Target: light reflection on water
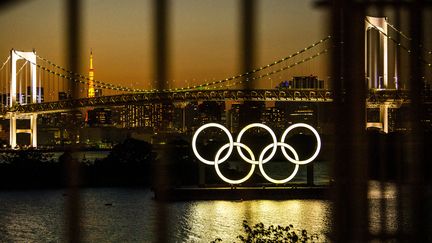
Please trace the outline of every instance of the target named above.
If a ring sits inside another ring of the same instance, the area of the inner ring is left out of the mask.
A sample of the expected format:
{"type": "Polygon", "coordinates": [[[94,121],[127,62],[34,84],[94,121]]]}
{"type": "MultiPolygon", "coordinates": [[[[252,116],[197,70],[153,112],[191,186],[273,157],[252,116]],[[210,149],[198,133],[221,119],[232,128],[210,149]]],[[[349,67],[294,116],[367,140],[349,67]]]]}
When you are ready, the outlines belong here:
{"type": "Polygon", "coordinates": [[[378,234],[382,232],[390,234],[395,234],[398,230],[398,225],[401,222],[408,222],[405,220],[399,220],[398,208],[397,191],[396,184],[392,183],[383,183],[382,185],[377,181],[371,181],[369,184],[368,196],[369,200],[369,231],[373,234],[378,234]]]}
{"type": "MultiPolygon", "coordinates": [[[[325,233],[329,228],[330,211],[328,202],[320,200],[295,200],[281,201],[259,200],[236,202],[222,201],[215,201],[199,202],[190,207],[188,221],[191,233],[196,232],[201,232],[201,240],[211,240],[219,237],[228,242],[232,242],[235,238],[242,230],[242,221],[246,220],[251,224],[255,224],[261,222],[266,226],[275,225],[287,225],[292,224],[298,229],[305,229],[309,232],[320,233],[325,233]]],[[[193,233],[189,240],[197,240],[193,233]]]]}
{"type": "MultiPolygon", "coordinates": [[[[196,201],[167,203],[168,218],[166,223],[168,227],[166,234],[171,242],[207,242],[219,237],[228,242],[233,242],[242,230],[242,221],[246,220],[252,225],[261,222],[266,226],[275,225],[287,225],[292,224],[298,229],[305,229],[310,233],[320,233],[320,239],[324,240],[325,234],[330,231],[331,221],[331,202],[323,200],[287,200],[283,201],[263,200],[252,200],[250,201],[196,201]]],[[[158,202],[152,200],[153,195],[151,191],[142,189],[107,188],[82,189],[82,223],[83,237],[85,242],[152,242],[155,238],[155,224],[157,220],[157,210],[158,202]]],[[[31,241],[44,242],[50,241],[55,242],[64,241],[64,203],[68,196],[63,196],[64,190],[36,190],[34,191],[0,191],[0,242],[27,242],[31,241]]],[[[370,232],[377,233],[383,225],[389,233],[396,231],[398,226],[397,201],[396,187],[392,184],[386,184],[384,193],[381,193],[378,183],[371,181],[369,193],[370,217],[370,232]],[[381,198],[385,198],[386,218],[381,219],[380,215],[381,206],[380,202],[381,198]]]]}

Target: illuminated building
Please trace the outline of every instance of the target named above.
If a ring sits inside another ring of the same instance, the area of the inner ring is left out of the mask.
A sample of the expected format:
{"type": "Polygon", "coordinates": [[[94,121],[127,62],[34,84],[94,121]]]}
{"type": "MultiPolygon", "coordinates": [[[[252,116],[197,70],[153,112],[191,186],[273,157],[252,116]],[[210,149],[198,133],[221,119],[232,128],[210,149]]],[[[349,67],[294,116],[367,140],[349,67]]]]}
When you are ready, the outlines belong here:
{"type": "Polygon", "coordinates": [[[121,111],[120,118],[121,127],[126,128],[152,127],[151,126],[151,117],[152,109],[150,104],[133,104],[129,105],[125,105],[121,111]]]}
{"type": "Polygon", "coordinates": [[[141,105],[137,104],[125,105],[120,114],[120,119],[121,127],[126,128],[151,127],[155,131],[160,131],[166,129],[170,129],[173,127],[174,105],[171,103],[156,103],[154,104],[145,104],[141,105]]]}
{"type": "Polygon", "coordinates": [[[285,112],[280,109],[281,108],[275,107],[266,107],[262,115],[262,123],[276,130],[277,131],[281,130],[281,131],[286,128],[285,119],[285,112]]]}
{"type": "Polygon", "coordinates": [[[296,123],[305,123],[315,127],[319,128],[318,123],[318,119],[321,113],[319,108],[317,104],[310,102],[293,103],[285,102],[279,102],[279,101],[275,103],[275,107],[283,114],[285,123],[291,124],[296,123]]]}
{"type": "Polygon", "coordinates": [[[198,108],[200,115],[200,119],[201,125],[208,123],[213,122],[221,123],[222,119],[222,114],[225,109],[225,104],[224,102],[212,101],[205,101],[200,104],[199,104],[198,108]]]}
{"type": "Polygon", "coordinates": [[[237,132],[239,129],[239,117],[241,104],[233,104],[232,103],[231,108],[228,112],[227,119],[227,123],[229,128],[231,132],[237,132]]]}
{"type": "Polygon", "coordinates": [[[309,75],[311,76],[294,76],[292,80],[286,81],[281,82],[278,86],[278,88],[283,89],[324,89],[324,80],[319,80],[317,76],[309,75]]]}
{"type": "Polygon", "coordinates": [[[199,124],[199,116],[198,103],[196,102],[189,102],[185,107],[185,122],[186,130],[189,131],[194,131],[198,128],[199,124]]]}
{"type": "Polygon", "coordinates": [[[240,106],[239,113],[239,126],[241,126],[242,127],[252,123],[260,123],[261,121],[263,112],[265,108],[265,102],[259,101],[246,101],[240,106]]]}
{"type": "Polygon", "coordinates": [[[174,128],[173,127],[174,107],[174,106],[172,102],[167,102],[159,104],[154,104],[154,111],[152,118],[153,126],[156,131],[166,130],[174,128]]]}
{"type": "Polygon", "coordinates": [[[91,127],[95,127],[108,126],[112,125],[112,113],[111,109],[105,108],[95,108],[97,109],[89,110],[88,113],[87,122],[90,128],[91,127]]]}

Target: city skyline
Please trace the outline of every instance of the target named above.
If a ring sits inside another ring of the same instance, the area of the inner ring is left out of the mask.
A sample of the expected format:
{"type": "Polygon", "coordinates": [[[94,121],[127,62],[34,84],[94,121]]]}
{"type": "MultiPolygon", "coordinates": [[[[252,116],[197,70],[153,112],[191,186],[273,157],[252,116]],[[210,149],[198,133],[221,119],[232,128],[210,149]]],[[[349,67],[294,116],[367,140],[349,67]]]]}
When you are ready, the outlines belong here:
{"type": "MultiPolygon", "coordinates": [[[[152,39],[152,1],[131,1],[124,2],[92,0],[82,2],[82,40],[80,72],[88,75],[88,62],[91,48],[94,56],[95,79],[122,85],[140,88],[151,88],[153,62],[152,39]]],[[[170,72],[168,87],[181,87],[202,83],[206,80],[221,79],[240,73],[239,60],[239,48],[240,38],[238,34],[240,1],[195,1],[184,0],[171,2],[170,31],[170,72]]],[[[308,45],[327,36],[327,32],[321,22],[325,15],[325,10],[313,8],[313,1],[291,1],[267,0],[257,2],[257,41],[255,66],[265,65],[275,60],[296,52],[308,45]]],[[[14,6],[2,11],[0,17],[0,26],[8,33],[0,44],[0,52],[6,58],[11,48],[29,51],[35,48],[37,53],[63,67],[68,59],[63,54],[65,50],[64,18],[63,2],[50,0],[33,0],[14,6]]],[[[325,75],[325,62],[321,59],[283,73],[277,77],[272,77],[275,81],[286,80],[296,75],[325,75]]],[[[258,88],[269,88],[270,84],[261,82],[258,88]]],[[[311,54],[297,57],[299,61],[311,54]]]]}

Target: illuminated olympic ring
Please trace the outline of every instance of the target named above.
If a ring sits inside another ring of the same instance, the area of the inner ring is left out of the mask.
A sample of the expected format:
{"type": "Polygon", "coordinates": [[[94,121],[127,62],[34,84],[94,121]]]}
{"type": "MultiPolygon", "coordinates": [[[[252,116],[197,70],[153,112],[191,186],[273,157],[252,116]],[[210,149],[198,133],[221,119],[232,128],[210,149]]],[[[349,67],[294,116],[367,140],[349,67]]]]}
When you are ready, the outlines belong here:
{"type": "Polygon", "coordinates": [[[280,142],[278,142],[275,133],[267,126],[263,124],[257,123],[250,124],[243,128],[239,133],[235,143],[228,129],[221,125],[216,123],[209,123],[200,127],[195,133],[192,140],[192,148],[195,155],[200,161],[206,164],[215,166],[215,170],[219,177],[224,181],[231,184],[239,184],[244,182],[252,176],[256,165],[258,165],[262,175],[270,182],[278,184],[285,183],[291,180],[298,173],[299,165],[303,165],[312,162],[318,155],[321,148],[321,140],[317,131],[310,125],[302,123],[293,124],[285,130],[281,138],[280,142]],[[200,155],[197,149],[196,144],[198,136],[203,130],[211,127],[215,127],[220,129],[227,135],[229,142],[221,147],[217,152],[213,161],[205,159],[200,155]],[[317,142],[315,151],[311,157],[305,160],[300,160],[297,153],[293,147],[285,143],[284,140],[290,131],[298,127],[302,127],[311,130],[315,137],[317,142]],[[234,146],[237,147],[237,152],[243,160],[251,164],[251,168],[248,174],[243,178],[236,180],[232,180],[224,176],[219,169],[219,164],[225,162],[232,153],[234,146]],[[278,146],[280,146],[284,157],[289,161],[295,164],[295,167],[291,175],[284,179],[277,180],[268,176],[263,167],[263,165],[272,159],[276,152],[278,146]],[[249,129],[255,127],[262,128],[269,132],[272,138],[273,142],[265,147],[261,152],[257,161],[251,149],[240,141],[244,133],[249,129]],[[221,154],[227,149],[229,150],[224,157],[220,158],[221,154]],[[250,158],[246,157],[243,153],[242,148],[249,154],[250,158]],[[290,150],[294,157],[293,159],[287,152],[286,149],[290,150]],[[267,157],[264,157],[268,150],[272,149],[270,153],[267,157]]]}

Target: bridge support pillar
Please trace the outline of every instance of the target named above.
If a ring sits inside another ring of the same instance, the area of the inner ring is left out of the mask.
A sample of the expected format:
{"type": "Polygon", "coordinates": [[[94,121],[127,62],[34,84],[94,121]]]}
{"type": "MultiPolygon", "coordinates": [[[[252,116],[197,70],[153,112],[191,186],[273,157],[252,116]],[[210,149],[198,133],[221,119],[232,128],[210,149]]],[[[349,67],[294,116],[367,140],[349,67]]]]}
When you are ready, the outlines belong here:
{"type": "Polygon", "coordinates": [[[380,121],[382,124],[382,130],[384,133],[388,133],[389,132],[388,127],[388,112],[389,106],[386,104],[382,104],[384,105],[380,105],[380,121]]]}
{"type": "Polygon", "coordinates": [[[30,127],[31,131],[30,138],[30,142],[32,146],[32,147],[36,148],[37,146],[37,114],[32,114],[30,118],[30,127]]]}
{"type": "MultiPolygon", "coordinates": [[[[367,121],[366,124],[366,128],[373,128],[385,133],[389,133],[392,129],[392,128],[390,124],[389,115],[391,111],[390,109],[400,109],[403,103],[403,100],[389,100],[379,103],[371,102],[366,104],[367,109],[379,109],[379,117],[376,117],[376,115],[371,116],[376,118],[376,120],[367,121]]],[[[368,114],[365,115],[368,116],[368,114]]]]}
{"type": "Polygon", "coordinates": [[[37,114],[35,113],[29,114],[24,117],[17,116],[15,113],[10,113],[10,140],[9,144],[13,150],[17,145],[17,134],[20,133],[26,133],[30,134],[30,144],[31,146],[36,148],[37,146],[37,114]],[[30,128],[28,129],[17,129],[17,120],[23,120],[25,119],[29,119],[30,121],[30,128]]]}
{"type": "Polygon", "coordinates": [[[16,115],[13,113],[11,113],[10,118],[10,139],[9,143],[12,149],[14,149],[15,148],[17,144],[16,143],[16,136],[17,132],[16,125],[16,115]]]}
{"type": "MultiPolygon", "coordinates": [[[[11,108],[16,105],[21,105],[31,103],[36,103],[41,101],[41,93],[39,93],[39,99],[36,98],[38,97],[37,90],[37,65],[36,67],[37,57],[35,51],[29,52],[25,52],[19,51],[12,49],[10,53],[11,60],[10,91],[10,96],[9,107],[11,108]],[[22,91],[17,92],[17,85],[18,83],[16,70],[17,60],[23,59],[27,62],[29,62],[30,68],[30,74],[31,78],[30,85],[30,101],[26,96],[24,102],[21,98],[17,100],[17,94],[19,97],[23,97],[22,91]]],[[[10,139],[9,143],[12,149],[16,148],[17,142],[17,133],[30,133],[30,146],[37,147],[37,113],[23,114],[18,114],[14,112],[9,112],[10,122],[10,139]],[[17,129],[17,119],[30,119],[30,129],[17,129]]]]}

